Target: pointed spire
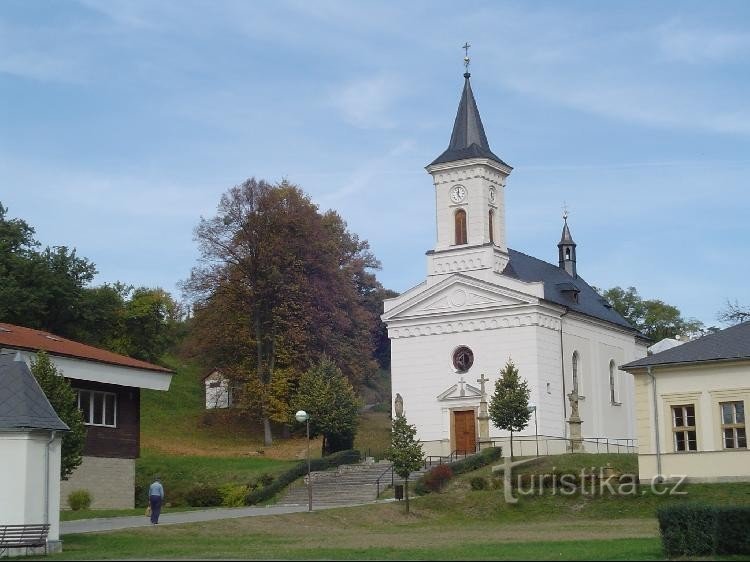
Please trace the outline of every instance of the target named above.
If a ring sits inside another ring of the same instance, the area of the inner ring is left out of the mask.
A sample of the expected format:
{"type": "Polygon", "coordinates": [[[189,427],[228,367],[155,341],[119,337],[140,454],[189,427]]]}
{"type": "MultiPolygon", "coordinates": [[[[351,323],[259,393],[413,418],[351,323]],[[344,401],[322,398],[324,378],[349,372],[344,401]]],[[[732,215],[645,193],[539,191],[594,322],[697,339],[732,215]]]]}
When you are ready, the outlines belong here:
{"type": "MultiPolygon", "coordinates": [[[[470,82],[470,75],[467,64],[467,72],[464,73],[465,83],[454,125],[449,146],[431,165],[448,162],[473,158],[485,158],[493,160],[505,166],[510,167],[491,151],[482,123],[476,102],[472,90],[470,82]]],[[[469,62],[467,56],[464,62],[469,62]]]]}
{"type": "Polygon", "coordinates": [[[568,215],[567,207],[563,213],[564,223],[560,242],[558,243],[559,261],[559,267],[564,270],[570,275],[575,278],[577,277],[576,262],[576,244],[573,240],[567,221],[568,215]]]}

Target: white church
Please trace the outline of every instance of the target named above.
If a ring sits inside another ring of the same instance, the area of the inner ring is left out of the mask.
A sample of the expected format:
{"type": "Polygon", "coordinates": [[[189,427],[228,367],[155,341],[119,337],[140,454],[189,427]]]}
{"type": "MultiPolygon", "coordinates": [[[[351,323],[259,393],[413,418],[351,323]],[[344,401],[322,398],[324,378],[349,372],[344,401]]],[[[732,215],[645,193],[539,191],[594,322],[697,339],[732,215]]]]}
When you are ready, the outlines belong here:
{"type": "Polygon", "coordinates": [[[426,167],[435,187],[437,239],[434,248],[427,253],[427,279],[401,295],[385,302],[383,319],[388,328],[392,358],[392,394],[400,396],[408,422],[416,426],[426,455],[447,455],[453,452],[473,452],[489,441],[506,446],[508,434],[487,423],[484,413],[500,371],[511,358],[531,388],[530,404],[536,407],[528,426],[514,446],[514,454],[532,454],[531,445],[551,453],[571,450],[571,409],[577,404],[583,441],[579,450],[633,449],[635,434],[634,382],[631,375],[618,370],[617,366],[645,356],[648,341],[625,320],[576,273],[576,249],[565,216],[557,266],[507,247],[504,192],[512,168],[491,151],[467,74],[448,149],[426,167]]]}

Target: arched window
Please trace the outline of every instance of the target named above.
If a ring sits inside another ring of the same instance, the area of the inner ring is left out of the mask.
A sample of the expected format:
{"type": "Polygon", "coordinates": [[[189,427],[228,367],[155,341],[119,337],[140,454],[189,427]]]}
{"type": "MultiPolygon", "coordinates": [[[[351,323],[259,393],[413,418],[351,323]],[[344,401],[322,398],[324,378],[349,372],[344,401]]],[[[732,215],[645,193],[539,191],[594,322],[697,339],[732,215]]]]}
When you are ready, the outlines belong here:
{"type": "Polygon", "coordinates": [[[580,395],[579,378],[579,355],[577,351],[574,351],[572,358],[572,372],[573,390],[575,393],[580,395]]]}
{"type": "Polygon", "coordinates": [[[494,244],[494,212],[493,210],[489,210],[488,220],[489,232],[489,241],[494,244]]]}
{"type": "Polygon", "coordinates": [[[455,244],[458,245],[467,244],[467,224],[466,211],[462,209],[458,209],[455,214],[455,244]]]}
{"type": "Polygon", "coordinates": [[[568,260],[571,258],[571,252],[569,248],[566,248],[565,253],[565,259],[568,260]]]}
{"type": "Polygon", "coordinates": [[[618,404],[617,396],[616,379],[617,374],[616,371],[616,366],[614,360],[611,360],[609,366],[609,375],[610,395],[612,405],[618,404]]]}

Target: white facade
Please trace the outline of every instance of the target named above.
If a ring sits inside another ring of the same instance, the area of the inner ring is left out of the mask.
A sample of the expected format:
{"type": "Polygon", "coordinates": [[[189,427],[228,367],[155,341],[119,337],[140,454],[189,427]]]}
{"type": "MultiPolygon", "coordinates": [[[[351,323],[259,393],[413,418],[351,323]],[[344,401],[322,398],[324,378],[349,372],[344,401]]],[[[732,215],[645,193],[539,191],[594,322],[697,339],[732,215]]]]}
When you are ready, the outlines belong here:
{"type": "Polygon", "coordinates": [[[220,371],[214,370],[208,376],[204,378],[205,398],[205,405],[206,409],[220,409],[229,408],[232,404],[232,396],[230,382],[220,371]]]}
{"type": "MultiPolygon", "coordinates": [[[[433,178],[436,206],[436,245],[427,255],[427,281],[384,303],[384,318],[391,341],[393,395],[401,394],[408,422],[415,425],[427,455],[446,455],[457,449],[457,412],[461,412],[461,424],[466,424],[467,412],[473,412],[477,441],[481,437],[478,416],[481,398],[480,374],[488,378],[485,395],[491,396],[500,371],[511,358],[531,388],[530,403],[536,406],[536,425],[544,447],[551,452],[565,452],[570,408],[567,396],[573,388],[573,358],[576,354],[583,437],[616,440],[633,451],[635,430],[632,376],[617,369],[617,365],[646,356],[646,346],[633,329],[576,311],[577,295],[571,295],[571,307],[545,298],[544,281],[525,282],[505,269],[513,263],[506,243],[504,192],[511,167],[488,156],[434,163],[426,168],[433,178]],[[453,353],[464,345],[473,353],[474,364],[465,372],[454,367],[453,353]]],[[[449,150],[477,150],[477,143],[483,144],[482,153],[491,155],[469,87],[467,81],[449,150]],[[463,138],[474,141],[468,148],[460,145],[463,138]]],[[[489,439],[504,441],[508,435],[491,425],[489,439]]],[[[537,443],[534,416],[523,434],[537,443]]],[[[574,269],[561,278],[569,285],[578,282],[574,269]]],[[[604,311],[598,296],[587,285],[588,295],[604,311]]],[[[514,454],[529,453],[528,440],[514,454]]],[[[596,450],[594,441],[585,444],[588,450],[596,450]]],[[[545,263],[557,276],[557,267],[545,263]]]]}
{"type": "Polygon", "coordinates": [[[0,450],[2,454],[0,467],[0,525],[43,524],[50,524],[48,540],[51,544],[51,550],[57,550],[54,544],[59,542],[60,480],[61,448],[61,433],[42,430],[0,431],[0,450]]]}

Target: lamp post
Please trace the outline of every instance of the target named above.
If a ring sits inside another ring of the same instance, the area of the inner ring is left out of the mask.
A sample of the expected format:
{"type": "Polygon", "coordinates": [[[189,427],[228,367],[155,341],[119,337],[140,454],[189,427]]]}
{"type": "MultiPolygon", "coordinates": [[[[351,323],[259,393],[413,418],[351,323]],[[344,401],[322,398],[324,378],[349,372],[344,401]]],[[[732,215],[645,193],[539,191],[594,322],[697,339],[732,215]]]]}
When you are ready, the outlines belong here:
{"type": "Polygon", "coordinates": [[[311,472],[310,449],[310,422],[309,424],[310,416],[304,410],[296,411],[295,418],[300,423],[306,423],[307,445],[307,459],[308,469],[307,473],[308,477],[307,479],[308,491],[308,511],[312,512],[312,483],[311,472]]]}
{"type": "Polygon", "coordinates": [[[535,427],[535,436],[536,448],[536,452],[537,458],[539,455],[539,446],[538,435],[537,412],[537,408],[535,405],[531,405],[529,406],[528,407],[528,411],[534,413],[535,427]]]}

